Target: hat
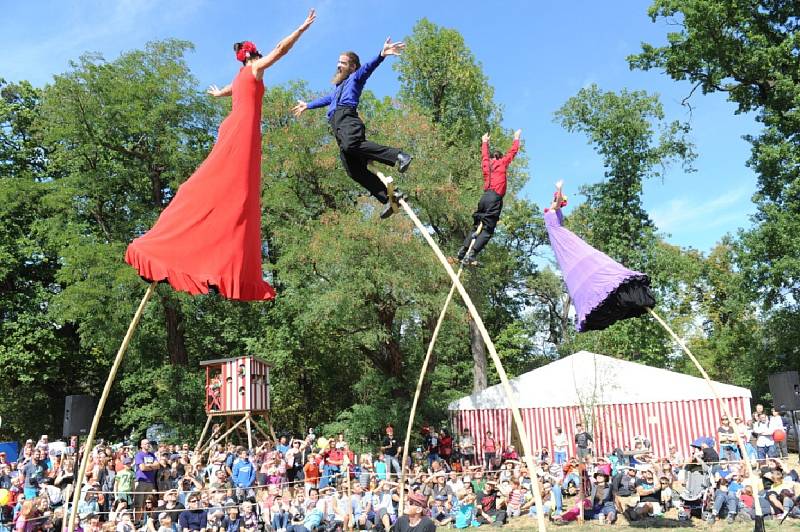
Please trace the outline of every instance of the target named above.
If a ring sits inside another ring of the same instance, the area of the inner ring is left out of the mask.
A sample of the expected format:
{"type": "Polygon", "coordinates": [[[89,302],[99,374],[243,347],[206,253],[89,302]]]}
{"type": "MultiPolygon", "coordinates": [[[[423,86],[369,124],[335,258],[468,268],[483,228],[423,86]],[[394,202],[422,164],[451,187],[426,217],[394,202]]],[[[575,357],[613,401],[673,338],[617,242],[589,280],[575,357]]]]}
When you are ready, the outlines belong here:
{"type": "Polygon", "coordinates": [[[168,513],[166,512],[161,512],[160,514],[159,512],[158,518],[159,520],[164,519],[170,517],[168,513]]]}
{"type": "Polygon", "coordinates": [[[705,438],[696,438],[689,446],[694,447],[700,449],[706,441],[705,438]]]}
{"type": "Polygon", "coordinates": [[[424,510],[428,509],[427,498],[420,494],[416,493],[413,493],[408,496],[409,503],[420,507],[424,510]]]}
{"type": "Polygon", "coordinates": [[[608,475],[605,471],[599,470],[593,474],[593,476],[595,479],[599,476],[603,476],[606,479],[608,479],[608,475]]]}

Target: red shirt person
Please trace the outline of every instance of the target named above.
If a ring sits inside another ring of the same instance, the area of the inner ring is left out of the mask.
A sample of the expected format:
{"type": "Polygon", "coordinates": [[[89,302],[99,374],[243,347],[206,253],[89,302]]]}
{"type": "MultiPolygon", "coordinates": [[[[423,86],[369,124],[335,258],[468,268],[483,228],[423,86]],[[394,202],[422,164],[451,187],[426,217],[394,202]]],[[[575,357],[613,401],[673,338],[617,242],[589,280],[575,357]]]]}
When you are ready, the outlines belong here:
{"type": "Polygon", "coordinates": [[[484,134],[482,138],[482,170],[484,178],[484,192],[479,201],[478,208],[472,215],[474,224],[473,231],[468,234],[457,256],[460,261],[467,265],[476,264],[476,256],[485,246],[493,235],[501,213],[503,204],[503,198],[507,189],[507,170],[519,150],[521,129],[514,132],[514,140],[511,147],[505,155],[495,150],[490,156],[489,141],[489,134],[484,134]],[[475,240],[472,249],[469,249],[473,239],[475,240]],[[477,231],[481,225],[481,232],[477,231]]]}

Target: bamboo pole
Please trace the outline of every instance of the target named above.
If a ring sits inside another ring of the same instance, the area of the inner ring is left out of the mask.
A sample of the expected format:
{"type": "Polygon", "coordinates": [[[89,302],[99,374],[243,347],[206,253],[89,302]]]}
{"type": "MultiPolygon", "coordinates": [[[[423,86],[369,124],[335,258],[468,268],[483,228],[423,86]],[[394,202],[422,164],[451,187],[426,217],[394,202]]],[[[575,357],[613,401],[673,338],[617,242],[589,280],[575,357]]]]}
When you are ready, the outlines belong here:
{"type": "Polygon", "coordinates": [[[81,494],[81,488],[85,475],[101,415],[117,373],[134,333],[143,314],[146,305],[155,290],[157,282],[152,282],[148,287],[130,323],[125,336],[113,362],[97,407],[87,439],[84,445],[84,451],[74,486],[72,505],[69,518],[69,532],[74,532],[76,525],[76,520],[81,494]]]}
{"type": "MultiPolygon", "coordinates": [[[[500,378],[503,391],[511,408],[513,417],[516,424],[525,454],[524,459],[531,477],[535,503],[538,509],[537,514],[538,528],[540,532],[546,532],[546,526],[542,509],[542,500],[538,482],[537,470],[533,458],[533,454],[530,441],[527,436],[527,432],[524,427],[523,420],[507,375],[493,343],[478,312],[468,294],[440,249],[427,230],[403,197],[399,197],[396,201],[405,211],[415,225],[451,278],[475,322],[486,345],[500,378]]],[[[387,187],[393,181],[377,171],[378,176],[387,187]]]]}
{"type": "Polygon", "coordinates": [[[247,412],[239,421],[229,428],[226,432],[221,435],[215,440],[210,440],[208,446],[208,452],[213,453],[216,445],[239,427],[244,422],[249,419],[247,412]]]}
{"type": "Polygon", "coordinates": [[[209,414],[206,422],[200,436],[194,451],[196,454],[202,448],[201,445],[211,423],[213,415],[209,414]]]}
{"type": "Polygon", "coordinates": [[[647,310],[651,315],[661,325],[688,356],[707,384],[725,416],[732,422],[735,428],[734,434],[743,459],[749,468],[748,477],[750,477],[756,501],[754,506],[756,517],[756,529],[763,529],[763,514],[758,495],[758,491],[757,480],[753,478],[754,467],[747,452],[744,442],[740,435],[739,426],[734,423],[735,418],[731,413],[727,406],[722,400],[713,382],[698,360],[673,330],[653,309],[648,307],[647,310]]]}
{"type": "MultiPolygon", "coordinates": [[[[451,301],[456,289],[456,285],[452,284],[449,292],[439,316],[428,347],[421,369],[409,417],[403,450],[400,483],[401,487],[405,485],[406,474],[405,473],[405,467],[408,457],[408,450],[410,442],[410,436],[413,426],[415,414],[430,359],[442,324],[451,301]]],[[[483,223],[481,222],[474,233],[465,256],[469,256],[473,248],[476,238],[482,232],[483,223]]],[[[405,491],[401,488],[398,514],[403,515],[405,496],[405,491]]],[[[459,268],[457,275],[460,278],[464,268],[463,262],[459,268]]]]}
{"type": "Polygon", "coordinates": [[[248,449],[253,449],[252,438],[252,433],[250,413],[248,412],[246,415],[246,425],[248,445],[248,449]]]}

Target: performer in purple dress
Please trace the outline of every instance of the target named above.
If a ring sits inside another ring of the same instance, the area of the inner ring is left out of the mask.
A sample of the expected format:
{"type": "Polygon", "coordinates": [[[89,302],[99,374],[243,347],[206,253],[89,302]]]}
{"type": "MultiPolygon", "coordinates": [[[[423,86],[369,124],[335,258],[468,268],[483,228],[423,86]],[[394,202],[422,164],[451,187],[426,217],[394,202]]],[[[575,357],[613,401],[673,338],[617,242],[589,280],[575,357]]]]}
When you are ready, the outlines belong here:
{"type": "Polygon", "coordinates": [[[576,235],[562,226],[562,214],[561,209],[566,203],[566,198],[562,193],[563,182],[559,180],[551,207],[545,210],[544,219],[550,242],[576,310],[577,320],[576,328],[580,332],[605,329],[617,321],[642,315],[655,305],[655,299],[649,289],[649,278],[646,274],[628,269],[588,244],[576,235]]]}

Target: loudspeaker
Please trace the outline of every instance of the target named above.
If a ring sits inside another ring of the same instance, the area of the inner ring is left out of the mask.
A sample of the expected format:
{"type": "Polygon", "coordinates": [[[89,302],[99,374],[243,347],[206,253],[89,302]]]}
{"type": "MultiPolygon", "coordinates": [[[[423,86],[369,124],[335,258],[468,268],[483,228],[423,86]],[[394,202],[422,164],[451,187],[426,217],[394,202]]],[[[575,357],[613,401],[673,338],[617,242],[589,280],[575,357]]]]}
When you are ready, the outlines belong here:
{"type": "Polygon", "coordinates": [[[800,410],[800,377],[797,371],[788,371],[775,374],[769,376],[769,385],[773,400],[773,404],[775,408],[781,411],[800,410]]]}
{"type": "Polygon", "coordinates": [[[87,395],[71,395],[66,397],[65,402],[63,426],[63,437],[88,434],[97,403],[94,397],[87,395]]]}

